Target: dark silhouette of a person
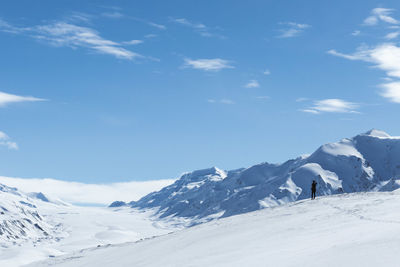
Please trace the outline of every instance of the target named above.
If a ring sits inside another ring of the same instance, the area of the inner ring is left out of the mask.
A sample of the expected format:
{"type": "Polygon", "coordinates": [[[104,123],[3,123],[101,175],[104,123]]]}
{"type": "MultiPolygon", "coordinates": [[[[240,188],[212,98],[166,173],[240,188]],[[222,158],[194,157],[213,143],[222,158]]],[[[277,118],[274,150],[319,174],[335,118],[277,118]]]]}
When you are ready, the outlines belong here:
{"type": "Polygon", "coordinates": [[[311,186],[311,198],[312,200],[315,199],[316,195],[316,187],[317,183],[314,179],[311,186]]]}

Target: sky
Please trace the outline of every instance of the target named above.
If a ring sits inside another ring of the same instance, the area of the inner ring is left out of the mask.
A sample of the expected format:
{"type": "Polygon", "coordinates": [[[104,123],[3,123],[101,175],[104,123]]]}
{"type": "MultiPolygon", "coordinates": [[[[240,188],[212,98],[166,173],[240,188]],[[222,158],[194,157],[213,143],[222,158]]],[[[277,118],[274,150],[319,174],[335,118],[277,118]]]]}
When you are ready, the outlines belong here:
{"type": "Polygon", "coordinates": [[[324,143],[332,142],[376,128],[400,136],[399,112],[400,108],[400,6],[399,1],[258,1],[254,0],[186,1],[26,1],[0,1],[0,175],[27,178],[49,178],[86,183],[111,183],[175,178],[184,172],[214,166],[228,170],[265,162],[279,163],[312,152],[324,143]]]}

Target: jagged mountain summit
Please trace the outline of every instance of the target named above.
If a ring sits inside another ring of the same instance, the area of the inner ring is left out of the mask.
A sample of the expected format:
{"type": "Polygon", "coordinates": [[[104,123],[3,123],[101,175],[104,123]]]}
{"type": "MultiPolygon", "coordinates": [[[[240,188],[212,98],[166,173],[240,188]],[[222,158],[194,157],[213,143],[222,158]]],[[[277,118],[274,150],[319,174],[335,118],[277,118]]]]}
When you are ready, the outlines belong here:
{"type": "Polygon", "coordinates": [[[323,145],[310,155],[290,160],[282,164],[276,164],[262,163],[249,168],[230,171],[224,171],[214,167],[185,174],[173,184],[168,186],[157,192],[151,193],[137,201],[126,203],[118,201],[111,204],[111,208],[126,205],[136,208],[145,209],[151,208],[156,209],[159,217],[177,216],[203,219],[229,216],[274,206],[310,197],[310,187],[312,180],[317,180],[317,195],[325,195],[369,191],[391,191],[400,188],[400,137],[393,137],[382,131],[376,130],[371,130],[363,134],[337,142],[323,145]]]}

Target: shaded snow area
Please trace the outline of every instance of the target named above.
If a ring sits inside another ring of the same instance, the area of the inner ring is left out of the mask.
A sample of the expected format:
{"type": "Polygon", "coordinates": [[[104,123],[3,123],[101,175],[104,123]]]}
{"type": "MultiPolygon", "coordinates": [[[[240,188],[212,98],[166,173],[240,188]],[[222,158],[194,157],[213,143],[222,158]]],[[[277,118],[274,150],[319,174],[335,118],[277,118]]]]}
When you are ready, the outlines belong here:
{"type": "Polygon", "coordinates": [[[220,219],[154,238],[133,243],[91,248],[29,265],[34,266],[86,267],[95,266],[133,266],[137,267],[152,266],[230,266],[269,266],[292,267],[304,266],[313,267],[379,266],[392,267],[399,266],[398,256],[400,251],[400,192],[380,192],[376,193],[355,193],[321,197],[314,200],[304,200],[262,210],[220,219]]]}
{"type": "Polygon", "coordinates": [[[32,193],[26,194],[16,189],[0,184],[0,266],[4,267],[22,266],[31,262],[66,254],[83,249],[135,241],[168,233],[181,227],[170,226],[150,219],[151,211],[141,212],[130,209],[120,209],[112,210],[108,208],[92,207],[78,207],[56,200],[52,200],[41,193],[32,193]]]}
{"type": "Polygon", "coordinates": [[[111,207],[125,206],[142,209],[155,209],[159,218],[169,220],[186,218],[188,225],[193,225],[221,217],[226,217],[309,198],[311,194],[310,187],[313,179],[317,181],[317,195],[321,196],[344,193],[375,191],[392,191],[400,187],[400,137],[393,137],[379,130],[372,130],[349,139],[344,139],[338,142],[324,145],[308,156],[304,156],[279,164],[262,163],[248,168],[229,171],[224,171],[215,167],[184,174],[180,179],[158,191],[151,193],[137,201],[127,203],[120,201],[112,203],[111,207]]]}

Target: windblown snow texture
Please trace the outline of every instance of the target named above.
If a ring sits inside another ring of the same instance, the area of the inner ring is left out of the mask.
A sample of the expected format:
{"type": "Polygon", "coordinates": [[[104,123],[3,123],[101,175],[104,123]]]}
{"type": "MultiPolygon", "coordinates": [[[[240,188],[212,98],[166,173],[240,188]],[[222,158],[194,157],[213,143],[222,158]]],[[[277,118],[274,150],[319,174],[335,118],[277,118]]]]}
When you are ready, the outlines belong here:
{"type": "Polygon", "coordinates": [[[345,193],[368,191],[390,191],[400,188],[400,162],[400,137],[392,137],[382,131],[372,130],[366,133],[358,135],[350,139],[344,139],[336,143],[326,144],[322,146],[309,156],[290,160],[282,164],[276,164],[262,163],[249,168],[230,171],[224,171],[214,167],[185,174],[173,184],[157,192],[153,192],[137,201],[133,201],[127,204],[120,202],[115,202],[111,206],[127,205],[141,209],[154,208],[158,209],[158,215],[162,218],[170,216],[175,216],[197,218],[206,218],[212,214],[224,217],[256,210],[310,197],[312,179],[317,181],[317,196],[345,193]]]}

